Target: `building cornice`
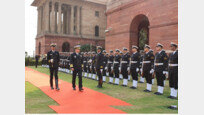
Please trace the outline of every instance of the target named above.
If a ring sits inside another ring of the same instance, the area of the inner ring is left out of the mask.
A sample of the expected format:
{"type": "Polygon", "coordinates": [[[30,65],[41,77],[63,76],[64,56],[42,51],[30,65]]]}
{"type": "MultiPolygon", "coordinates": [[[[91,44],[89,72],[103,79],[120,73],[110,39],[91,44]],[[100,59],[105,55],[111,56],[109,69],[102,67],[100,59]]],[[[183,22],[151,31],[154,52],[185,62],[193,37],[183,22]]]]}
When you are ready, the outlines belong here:
{"type": "Polygon", "coordinates": [[[65,35],[51,34],[40,34],[42,35],[38,35],[37,34],[36,39],[43,37],[50,37],[57,38],[55,37],[66,38],[79,39],[95,40],[97,41],[98,40],[105,40],[105,38],[89,38],[83,37],[79,35],[80,36],[76,35],[65,35]]]}
{"type": "Polygon", "coordinates": [[[148,0],[136,0],[138,1],[133,1],[123,4],[120,5],[114,8],[112,8],[106,11],[106,15],[113,14],[111,13],[117,12],[124,9],[137,5],[146,1],[148,0]]]}

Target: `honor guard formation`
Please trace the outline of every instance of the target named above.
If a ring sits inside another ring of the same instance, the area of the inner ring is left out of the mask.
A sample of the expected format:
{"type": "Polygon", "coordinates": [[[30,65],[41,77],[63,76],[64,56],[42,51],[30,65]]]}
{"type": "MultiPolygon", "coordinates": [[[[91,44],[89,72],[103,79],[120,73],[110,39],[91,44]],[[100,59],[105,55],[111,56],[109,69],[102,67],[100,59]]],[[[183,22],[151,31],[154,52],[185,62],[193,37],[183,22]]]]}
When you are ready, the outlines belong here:
{"type": "Polygon", "coordinates": [[[132,46],[132,54],[129,53],[128,49],[124,47],[121,51],[118,49],[107,51],[103,50],[101,46],[97,46],[97,52],[80,52],[80,45],[74,46],[75,52],[59,53],[55,49],[56,44],[51,44],[51,51],[47,52],[47,57],[48,58],[44,57],[42,62],[44,67],[49,67],[50,71],[50,86],[53,90],[53,74],[55,77],[56,90],[60,90],[58,86],[58,70],[65,73],[72,74],[72,84],[73,90],[76,90],[75,85],[76,76],[78,75],[79,79],[79,91],[83,91],[82,81],[82,77],[90,79],[97,80],[98,82],[97,88],[103,88],[103,82],[108,81],[108,84],[118,85],[121,81],[123,87],[127,87],[128,82],[132,79],[132,86],[129,88],[136,89],[139,87],[138,83],[144,83],[146,79],[146,89],[144,89],[144,92],[152,92],[152,84],[154,84],[155,77],[157,81],[157,91],[153,94],[159,95],[163,95],[163,92],[165,84],[165,80],[167,79],[169,80],[170,94],[167,98],[175,99],[177,98],[178,82],[178,55],[177,44],[171,42],[170,47],[172,52],[167,55],[167,54],[163,48],[163,45],[159,43],[156,46],[155,56],[154,52],[149,45],[145,45],[144,52],[140,53],[138,46],[132,46]]]}

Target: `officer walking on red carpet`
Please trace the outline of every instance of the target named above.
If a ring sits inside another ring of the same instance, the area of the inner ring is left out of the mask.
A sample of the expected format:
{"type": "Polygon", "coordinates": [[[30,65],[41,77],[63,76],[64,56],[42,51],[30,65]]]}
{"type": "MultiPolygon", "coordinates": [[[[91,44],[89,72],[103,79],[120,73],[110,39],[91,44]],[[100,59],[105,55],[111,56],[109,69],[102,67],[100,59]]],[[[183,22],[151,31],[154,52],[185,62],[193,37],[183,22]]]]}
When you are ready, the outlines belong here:
{"type": "Polygon", "coordinates": [[[178,84],[178,53],[177,46],[178,48],[177,44],[176,44],[172,42],[171,45],[171,50],[173,51],[169,56],[169,66],[168,64],[169,70],[169,80],[170,92],[171,92],[169,97],[167,98],[175,99],[177,98],[178,84]]]}
{"type": "Polygon", "coordinates": [[[102,88],[102,83],[103,85],[102,77],[103,67],[104,63],[103,65],[104,56],[102,52],[102,47],[100,46],[98,46],[97,49],[96,61],[95,65],[98,78],[98,83],[97,87],[100,88],[102,88]]]}
{"type": "Polygon", "coordinates": [[[156,49],[157,53],[155,55],[154,68],[157,81],[158,91],[153,94],[160,95],[164,94],[163,93],[164,85],[164,81],[166,77],[165,76],[167,73],[168,59],[167,55],[163,49],[163,45],[159,43],[156,45],[156,49]]]}
{"type": "Polygon", "coordinates": [[[72,84],[73,90],[76,90],[76,86],[75,83],[76,79],[76,75],[78,74],[79,82],[79,91],[83,91],[85,89],[81,88],[83,87],[82,84],[82,75],[83,61],[83,57],[80,53],[80,47],[82,46],[78,45],[74,47],[75,51],[75,52],[71,54],[70,59],[70,67],[73,72],[72,77],[72,84]]]}
{"type": "Polygon", "coordinates": [[[50,45],[51,49],[52,50],[47,53],[47,58],[50,71],[50,84],[51,90],[55,89],[53,87],[53,73],[55,77],[55,80],[56,90],[60,90],[58,86],[58,70],[60,58],[59,59],[60,55],[59,57],[59,52],[57,51],[55,51],[56,44],[53,43],[50,45]]]}

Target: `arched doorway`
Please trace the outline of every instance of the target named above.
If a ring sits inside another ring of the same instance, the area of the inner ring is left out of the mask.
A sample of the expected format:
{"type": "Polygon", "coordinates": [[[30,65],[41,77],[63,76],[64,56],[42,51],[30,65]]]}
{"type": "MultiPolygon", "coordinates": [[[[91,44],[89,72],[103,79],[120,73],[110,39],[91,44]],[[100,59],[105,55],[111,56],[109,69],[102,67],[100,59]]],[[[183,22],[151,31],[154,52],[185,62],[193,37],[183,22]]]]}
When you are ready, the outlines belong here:
{"type": "Polygon", "coordinates": [[[68,42],[64,42],[62,46],[62,52],[69,52],[70,50],[70,46],[68,42]]]}
{"type": "Polygon", "coordinates": [[[147,44],[149,44],[149,27],[150,23],[149,22],[148,17],[142,14],[138,15],[132,20],[130,27],[130,49],[132,45],[137,45],[141,51],[142,50],[144,49],[144,45],[147,44]]]}

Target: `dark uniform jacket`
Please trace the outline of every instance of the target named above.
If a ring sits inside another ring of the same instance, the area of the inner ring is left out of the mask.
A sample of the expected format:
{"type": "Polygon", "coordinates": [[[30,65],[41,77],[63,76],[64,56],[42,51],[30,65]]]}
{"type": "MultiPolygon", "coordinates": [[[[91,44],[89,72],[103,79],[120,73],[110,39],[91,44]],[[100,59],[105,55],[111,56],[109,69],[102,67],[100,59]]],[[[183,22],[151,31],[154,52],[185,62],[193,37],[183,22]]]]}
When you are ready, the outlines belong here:
{"type": "Polygon", "coordinates": [[[115,55],[114,60],[114,68],[119,68],[120,64],[121,56],[119,55],[115,55]]]}
{"type": "Polygon", "coordinates": [[[49,67],[52,68],[58,68],[60,59],[60,56],[58,51],[54,51],[53,53],[53,51],[49,51],[47,54],[47,58],[49,67]],[[51,59],[53,59],[53,63],[51,63],[51,59]]]}
{"type": "Polygon", "coordinates": [[[103,61],[103,65],[104,69],[106,66],[107,68],[108,58],[107,56],[104,56],[103,61]]]}
{"type": "Polygon", "coordinates": [[[124,69],[128,67],[129,65],[130,59],[130,55],[127,53],[123,55],[122,58],[121,62],[122,66],[121,69],[124,69]]]}
{"type": "Polygon", "coordinates": [[[168,65],[168,57],[165,51],[163,49],[161,52],[157,52],[155,55],[155,59],[154,63],[155,71],[167,71],[168,65]],[[159,64],[161,65],[158,65],[159,64]]]}
{"type": "Polygon", "coordinates": [[[114,57],[115,56],[111,55],[108,57],[108,69],[112,69],[111,68],[113,65],[114,57]]]}
{"type": "Polygon", "coordinates": [[[149,51],[149,52],[144,54],[143,59],[143,71],[149,71],[154,68],[154,56],[153,52],[149,51]],[[149,62],[150,63],[145,63],[145,62],[149,62]]]}
{"type": "Polygon", "coordinates": [[[140,59],[141,57],[139,52],[135,52],[137,53],[133,53],[131,57],[131,63],[130,61],[131,65],[131,69],[134,69],[139,68],[140,64],[140,59]]]}
{"type": "Polygon", "coordinates": [[[78,69],[76,70],[82,70],[83,64],[83,57],[79,52],[78,56],[76,53],[72,53],[70,57],[70,67],[76,69],[74,70],[78,69]]]}
{"type": "Polygon", "coordinates": [[[92,59],[91,67],[94,72],[96,65],[95,67],[96,61],[96,56],[92,56],[91,60],[92,59]]]}
{"type": "Polygon", "coordinates": [[[88,64],[88,56],[84,56],[83,59],[84,70],[87,68],[88,64]]]}
{"type": "Polygon", "coordinates": [[[96,67],[95,65],[96,69],[103,69],[103,65],[104,55],[103,56],[102,52],[101,52],[97,54],[96,59],[96,65],[95,63],[96,67]]]}
{"type": "MultiPolygon", "coordinates": [[[[169,58],[169,64],[178,64],[178,50],[175,50],[177,51],[173,54],[174,53],[170,53],[169,58]]],[[[178,66],[177,67],[178,69],[178,66]]],[[[175,66],[175,68],[176,68],[176,67],[175,66]]]]}

